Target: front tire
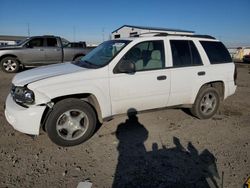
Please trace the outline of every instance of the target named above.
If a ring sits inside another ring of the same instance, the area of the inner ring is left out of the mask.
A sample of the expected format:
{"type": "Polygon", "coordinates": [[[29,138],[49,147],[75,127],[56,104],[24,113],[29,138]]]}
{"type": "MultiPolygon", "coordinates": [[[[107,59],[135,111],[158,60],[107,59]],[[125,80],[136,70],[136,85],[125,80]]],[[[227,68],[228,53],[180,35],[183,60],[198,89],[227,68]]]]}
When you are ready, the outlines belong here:
{"type": "Polygon", "coordinates": [[[10,73],[14,73],[18,72],[20,68],[20,64],[17,58],[13,57],[6,57],[2,59],[0,63],[1,69],[5,72],[10,73]]]}
{"type": "Polygon", "coordinates": [[[96,116],[95,112],[91,106],[87,103],[79,99],[66,99],[61,101],[54,105],[53,109],[48,118],[46,122],[45,128],[50,139],[56,144],[62,146],[72,146],[77,145],[82,143],[88,139],[92,136],[96,128],[96,116]]]}
{"type": "Polygon", "coordinates": [[[195,116],[200,119],[208,119],[210,118],[217,112],[220,102],[219,92],[214,88],[212,87],[205,87],[200,90],[193,105],[191,109],[191,113],[195,116]]]}

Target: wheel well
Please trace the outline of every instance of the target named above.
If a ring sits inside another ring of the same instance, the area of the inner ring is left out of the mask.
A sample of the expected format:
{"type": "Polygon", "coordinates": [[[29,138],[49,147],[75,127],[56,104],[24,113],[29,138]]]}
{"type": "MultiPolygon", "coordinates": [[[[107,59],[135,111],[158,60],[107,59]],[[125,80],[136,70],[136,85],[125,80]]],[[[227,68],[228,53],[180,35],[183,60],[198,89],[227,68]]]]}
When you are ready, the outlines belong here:
{"type": "MultiPolygon", "coordinates": [[[[103,121],[100,106],[98,101],[94,95],[89,93],[85,93],[87,94],[78,94],[63,96],[58,97],[51,100],[51,102],[53,102],[55,104],[60,101],[69,98],[75,98],[80,99],[86,102],[91,105],[95,112],[98,119],[99,123],[102,123],[103,121]]],[[[51,108],[47,107],[46,108],[43,114],[41,121],[42,128],[45,129],[45,123],[47,119],[50,112],[51,112],[51,108]]]]}
{"type": "Polygon", "coordinates": [[[24,66],[21,64],[21,62],[16,55],[10,54],[6,54],[0,57],[0,62],[1,62],[3,58],[8,57],[18,58],[17,59],[18,63],[19,61],[20,66],[24,66]]]}
{"type": "MultiPolygon", "coordinates": [[[[0,57],[0,62],[3,58],[8,57],[12,57],[17,58],[17,56],[10,54],[6,54],[0,57]]],[[[19,62],[21,61],[19,60],[18,60],[19,62]]]]}
{"type": "Polygon", "coordinates": [[[212,87],[216,89],[219,93],[220,99],[223,100],[224,98],[224,92],[225,90],[223,81],[213,81],[215,82],[210,82],[203,85],[200,89],[200,90],[205,87],[212,87]]]}

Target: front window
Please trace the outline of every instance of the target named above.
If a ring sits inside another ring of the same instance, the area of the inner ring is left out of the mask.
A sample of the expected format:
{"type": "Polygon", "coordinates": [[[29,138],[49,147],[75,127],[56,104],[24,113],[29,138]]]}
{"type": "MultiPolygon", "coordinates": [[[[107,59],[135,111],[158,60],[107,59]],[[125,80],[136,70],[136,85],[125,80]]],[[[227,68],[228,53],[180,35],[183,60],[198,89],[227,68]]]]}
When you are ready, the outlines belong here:
{"type": "Polygon", "coordinates": [[[29,38],[25,38],[27,39],[22,40],[17,43],[18,46],[20,46],[24,44],[31,39],[29,38]]]}
{"type": "Polygon", "coordinates": [[[102,67],[106,65],[123,49],[130,41],[126,40],[109,40],[111,41],[107,41],[101,44],[90,52],[86,56],[82,57],[80,61],[73,62],[73,64],[83,67],[91,68],[95,68],[102,67]]]}
{"type": "Polygon", "coordinates": [[[45,44],[43,44],[44,40],[43,38],[33,38],[35,39],[31,39],[27,44],[26,42],[26,46],[31,48],[36,47],[41,47],[45,44]]]}
{"type": "Polygon", "coordinates": [[[126,61],[131,62],[135,64],[135,70],[138,71],[161,69],[165,67],[165,60],[164,45],[163,41],[159,40],[154,40],[156,41],[149,41],[138,43],[127,52],[122,59],[122,61],[126,61]]]}

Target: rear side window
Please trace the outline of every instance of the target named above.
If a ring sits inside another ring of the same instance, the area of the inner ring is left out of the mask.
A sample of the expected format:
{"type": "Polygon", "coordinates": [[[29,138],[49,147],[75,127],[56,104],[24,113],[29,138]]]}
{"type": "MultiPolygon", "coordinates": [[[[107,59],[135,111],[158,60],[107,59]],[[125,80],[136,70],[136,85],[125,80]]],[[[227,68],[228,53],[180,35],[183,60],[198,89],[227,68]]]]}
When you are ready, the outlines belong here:
{"type": "Polygon", "coordinates": [[[232,62],[231,56],[230,55],[228,51],[224,45],[220,42],[214,41],[200,41],[200,42],[204,49],[209,59],[211,64],[229,63],[232,62]]]}
{"type": "Polygon", "coordinates": [[[198,51],[196,47],[193,42],[194,41],[182,40],[172,40],[170,41],[172,54],[173,60],[173,66],[176,67],[191,66],[198,65],[202,65],[202,62],[198,51]]]}
{"type": "Polygon", "coordinates": [[[57,39],[55,38],[47,38],[47,46],[50,47],[57,47],[57,39]]]}

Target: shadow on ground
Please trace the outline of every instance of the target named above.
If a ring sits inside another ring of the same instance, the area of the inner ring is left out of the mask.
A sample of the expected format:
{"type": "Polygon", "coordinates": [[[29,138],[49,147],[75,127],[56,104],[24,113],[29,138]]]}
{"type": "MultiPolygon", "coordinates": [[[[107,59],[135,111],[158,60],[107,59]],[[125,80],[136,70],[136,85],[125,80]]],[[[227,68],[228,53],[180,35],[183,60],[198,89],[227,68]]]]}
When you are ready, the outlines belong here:
{"type": "Polygon", "coordinates": [[[216,165],[216,160],[213,154],[206,149],[199,153],[190,141],[186,149],[181,145],[180,140],[176,137],[173,138],[173,142],[176,146],[172,148],[167,148],[163,145],[160,150],[156,142],[152,146],[152,151],[147,152],[143,143],[148,139],[148,131],[138,120],[137,115],[132,115],[123,123],[119,124],[116,133],[117,138],[119,139],[119,143],[117,149],[119,153],[118,162],[112,188],[133,187],[144,187],[142,188],[150,187],[165,188],[169,187],[182,188],[190,187],[194,188],[219,187],[215,180],[215,177],[219,178],[216,165]]]}

